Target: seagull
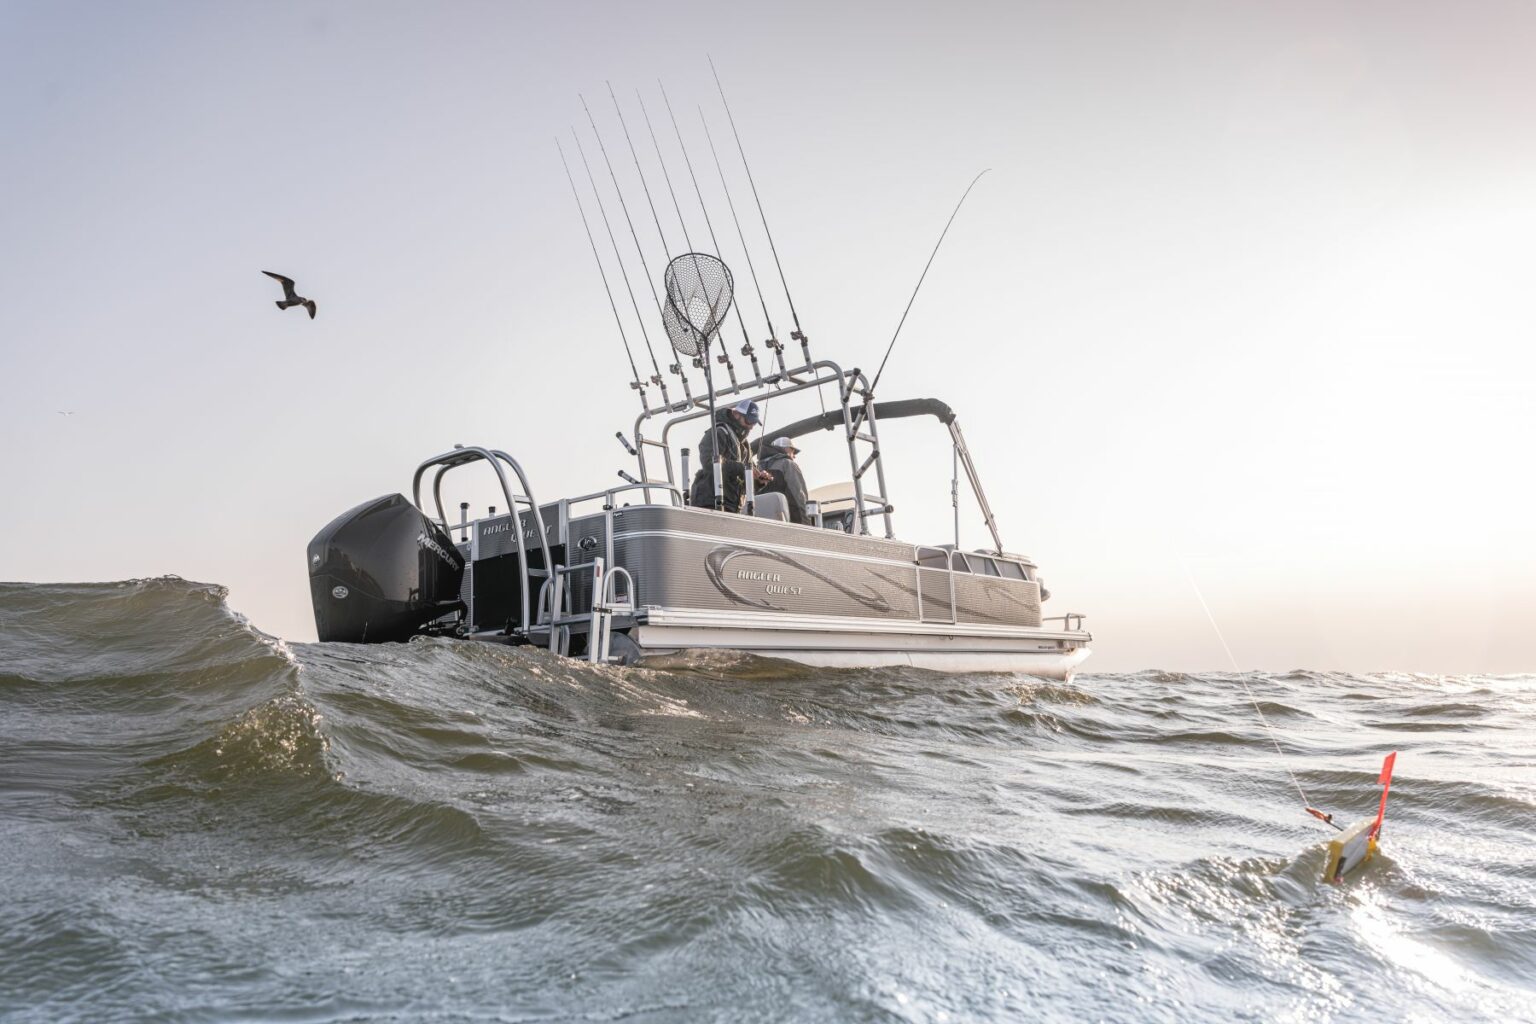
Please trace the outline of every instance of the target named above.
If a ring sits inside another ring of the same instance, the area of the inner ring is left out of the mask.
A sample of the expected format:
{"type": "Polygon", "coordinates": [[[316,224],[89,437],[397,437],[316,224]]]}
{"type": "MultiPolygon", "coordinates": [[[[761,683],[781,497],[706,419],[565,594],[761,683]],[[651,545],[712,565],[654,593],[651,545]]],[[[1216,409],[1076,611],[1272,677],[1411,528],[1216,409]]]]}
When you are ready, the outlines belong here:
{"type": "Polygon", "coordinates": [[[280,282],[283,286],[285,299],[276,302],[277,307],[283,310],[295,306],[301,306],[307,309],[310,318],[314,320],[316,313],[316,302],[296,294],[293,280],[285,276],[273,272],[263,271],[264,274],[280,282]]]}

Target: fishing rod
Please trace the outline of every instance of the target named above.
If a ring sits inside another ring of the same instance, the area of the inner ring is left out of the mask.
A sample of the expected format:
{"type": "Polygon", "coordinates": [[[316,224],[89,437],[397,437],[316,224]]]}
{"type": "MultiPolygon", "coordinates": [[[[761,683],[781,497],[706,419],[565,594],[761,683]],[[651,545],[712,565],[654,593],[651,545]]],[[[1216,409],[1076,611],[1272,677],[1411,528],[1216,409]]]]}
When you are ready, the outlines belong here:
{"type": "MultiPolygon", "coordinates": [[[[776,334],[747,244],[718,154],[702,108],[699,106],[699,114],[706,137],[739,239],[742,245],[751,277],[767,324],[770,338],[775,340],[776,334]]],[[[743,354],[750,357],[755,372],[760,376],[757,359],[749,340],[743,349],[743,354]]]]}
{"type": "MultiPolygon", "coordinates": [[[[719,441],[719,432],[720,424],[717,420],[717,396],[713,382],[709,350],[709,338],[707,334],[703,337],[703,343],[700,354],[702,368],[704,372],[708,397],[708,411],[709,434],[714,454],[712,473],[713,489],[713,506],[718,511],[725,510],[724,485],[724,454],[719,441]]],[[[693,261],[697,269],[697,259],[693,261]]]]}
{"type": "MultiPolygon", "coordinates": [[[[659,78],[658,84],[670,117],[687,168],[706,222],[706,226],[717,256],[721,251],[705,201],[684,142],[669,98],[659,78]]],[[[734,368],[730,361],[727,347],[722,340],[720,361],[726,365],[733,387],[737,384],[734,368]]],[[[733,303],[745,343],[750,347],[750,337],[746,330],[739,305],[733,303]]]]}
{"type": "Polygon", "coordinates": [[[891,352],[929,269],[950,227],[953,223],[961,207],[975,185],[991,168],[987,168],[977,174],[960,198],[951,214],[932,251],[903,313],[876,374],[868,390],[873,394],[891,352]]]}
{"type": "Polygon", "coordinates": [[[640,107],[667,185],[687,248],[692,251],[693,247],[686,223],[681,211],[665,160],[661,152],[657,138],[640,90],[636,88],[636,96],[640,107]]]}
{"type": "Polygon", "coordinates": [[[790,337],[800,342],[807,362],[811,361],[806,337],[803,332],[771,233],[755,183],[736,124],[717,71],[711,57],[706,56],[729,120],[738,149],[770,247],[795,327],[790,337]]]}
{"type": "Polygon", "coordinates": [[[605,81],[633,161],[663,247],[664,255],[669,263],[671,258],[670,248],[656,211],[640,161],[621,108],[610,82],[605,81]]]}
{"type": "MultiPolygon", "coordinates": [[[[660,165],[688,251],[693,252],[694,248],[670,175],[666,161],[661,152],[655,131],[641,92],[637,86],[636,97],[640,107],[660,165]]],[[[680,361],[671,363],[668,370],[683,379],[686,394],[687,388],[686,379],[680,361]]],[[[691,393],[688,397],[691,405],[692,398],[691,393]]]]}
{"type": "MultiPolygon", "coordinates": [[[[670,248],[653,202],[644,173],[620,106],[610,82],[605,81],[627,143],[631,152],[642,187],[663,247],[664,256],[670,264],[671,259],[670,248]]],[[[661,386],[664,403],[669,407],[671,403],[664,382],[661,386]]],[[[675,363],[670,367],[681,376],[681,368],[675,363]]],[[[659,382],[663,380],[658,365],[655,380],[659,382]]],[[[664,176],[667,170],[663,164],[664,176]]]]}
{"type": "MultiPolygon", "coordinates": [[[[661,303],[655,289],[641,245],[629,214],[628,209],[605,146],[584,96],[578,95],[588,118],[616,191],[626,223],[629,228],[642,266],[642,270],[660,315],[661,303]]],[[[655,379],[659,382],[661,378],[660,368],[646,332],[645,339],[655,373],[655,379]]],[[[663,399],[669,404],[671,402],[663,392],[663,399]]]]}
{"type": "MultiPolygon", "coordinates": [[[[586,235],[599,270],[603,285],[610,304],[634,378],[631,385],[640,393],[643,408],[649,412],[645,398],[645,391],[629,345],[615,301],[593,237],[587,217],[562,147],[557,135],[555,139],[562,163],[576,201],[586,235]]],[[[663,396],[665,402],[665,390],[663,386],[663,396]]]]}
{"type": "Polygon", "coordinates": [[[615,255],[624,282],[648,349],[652,351],[652,358],[654,363],[654,351],[650,349],[650,343],[643,316],[640,312],[622,257],[595,183],[595,179],[578,137],[573,126],[571,131],[581,159],[589,178],[589,183],[615,255]]]}

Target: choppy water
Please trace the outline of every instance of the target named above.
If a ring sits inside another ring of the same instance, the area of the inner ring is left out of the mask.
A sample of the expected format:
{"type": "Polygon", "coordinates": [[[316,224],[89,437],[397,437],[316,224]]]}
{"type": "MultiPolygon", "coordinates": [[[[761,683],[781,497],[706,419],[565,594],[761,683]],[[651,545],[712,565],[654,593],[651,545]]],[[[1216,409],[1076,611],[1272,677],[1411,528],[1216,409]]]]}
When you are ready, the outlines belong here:
{"type": "Polygon", "coordinates": [[[1343,888],[1319,883],[1324,831],[1308,819],[1233,675],[1082,675],[1069,686],[1010,676],[813,670],[753,659],[698,658],[659,669],[596,669],[532,652],[438,641],[386,646],[283,646],[231,614],[218,587],[160,580],[96,585],[0,585],[0,1016],[16,1020],[1143,1021],[1536,1020],[1535,680],[1299,673],[1246,676],[1288,744],[1290,764],[1314,801],[1352,820],[1374,811],[1376,770],[1385,751],[1400,750],[1383,855],[1343,888]]]}

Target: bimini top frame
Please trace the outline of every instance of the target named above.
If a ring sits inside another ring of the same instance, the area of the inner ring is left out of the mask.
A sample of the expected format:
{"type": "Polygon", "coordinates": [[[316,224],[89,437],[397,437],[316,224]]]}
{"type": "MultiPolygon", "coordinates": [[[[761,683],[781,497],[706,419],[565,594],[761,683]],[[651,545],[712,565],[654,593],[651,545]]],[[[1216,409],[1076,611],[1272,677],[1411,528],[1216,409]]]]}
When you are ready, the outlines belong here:
{"type": "MultiPolygon", "coordinates": [[[[931,415],[938,419],[949,431],[957,463],[963,467],[988,529],[994,541],[996,554],[1003,555],[1004,551],[995,519],[985,494],[955,413],[947,404],[935,399],[908,399],[873,404],[872,413],[884,419],[931,415]]],[[[837,425],[836,412],[830,412],[804,419],[776,429],[774,433],[794,438],[819,430],[831,430],[837,425]]]]}

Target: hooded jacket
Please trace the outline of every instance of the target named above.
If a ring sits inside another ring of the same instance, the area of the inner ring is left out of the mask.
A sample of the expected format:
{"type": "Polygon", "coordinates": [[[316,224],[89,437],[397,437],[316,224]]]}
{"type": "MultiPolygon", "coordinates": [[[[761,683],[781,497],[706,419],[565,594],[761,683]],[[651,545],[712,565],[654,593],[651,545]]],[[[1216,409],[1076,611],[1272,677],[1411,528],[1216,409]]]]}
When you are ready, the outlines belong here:
{"type": "Polygon", "coordinates": [[[729,415],[730,409],[717,410],[712,428],[705,432],[697,446],[699,465],[690,490],[690,503],[696,507],[714,508],[713,479],[713,467],[717,451],[723,460],[722,477],[726,511],[739,512],[745,485],[745,474],[754,461],[748,439],[750,426],[742,427],[729,415]]]}

